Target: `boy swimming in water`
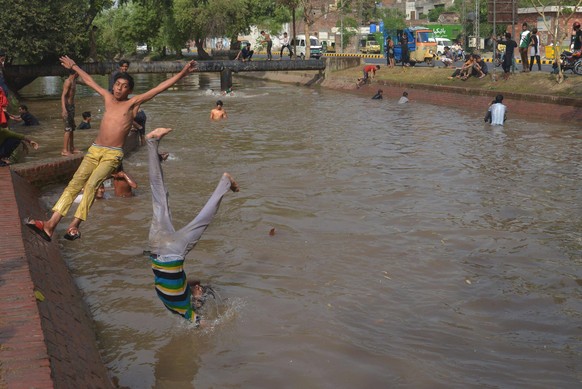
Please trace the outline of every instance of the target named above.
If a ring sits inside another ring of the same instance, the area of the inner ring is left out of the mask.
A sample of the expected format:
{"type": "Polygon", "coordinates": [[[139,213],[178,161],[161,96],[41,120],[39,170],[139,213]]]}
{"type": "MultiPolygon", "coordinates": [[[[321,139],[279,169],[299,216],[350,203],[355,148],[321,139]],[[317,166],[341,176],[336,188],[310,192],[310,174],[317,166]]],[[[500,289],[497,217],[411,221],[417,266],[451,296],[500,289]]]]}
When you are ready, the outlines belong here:
{"type": "Polygon", "coordinates": [[[53,208],[53,213],[50,219],[46,221],[27,219],[25,224],[46,240],[50,241],[55,229],[61,220],[66,215],[78,193],[84,188],[85,194],[65,235],[66,240],[74,240],[81,237],[79,226],[87,217],[90,208],[94,201],[96,190],[106,178],[110,176],[120,164],[124,155],[122,148],[133,123],[134,118],[141,105],[172,86],[179,80],[196,70],[196,61],[189,61],[180,72],[145,93],[128,98],[129,94],[133,91],[134,83],[133,79],[128,73],[124,72],[117,74],[114,83],[112,93],[99,85],[68,56],[64,56],[60,58],[62,67],[75,71],[85,83],[103,97],[105,106],[104,113],[97,136],[93,144],[88,150],[79,167],[58,201],[53,208]]]}
{"type": "Polygon", "coordinates": [[[224,173],[212,195],[198,215],[188,224],[178,231],[174,229],[168,200],[169,194],[163,178],[163,173],[160,160],[158,156],[159,141],[173,129],[167,128],[158,128],[146,135],[146,143],[148,148],[149,170],[149,176],[152,195],[153,214],[149,234],[149,241],[151,252],[150,258],[155,279],[155,286],[158,296],[169,310],[199,325],[201,317],[196,314],[196,306],[204,292],[204,288],[199,283],[190,285],[186,277],[183,267],[185,257],[195,246],[215,215],[217,211],[223,196],[230,190],[234,192],[240,191],[238,185],[228,173],[224,173]]]}
{"type": "Polygon", "coordinates": [[[216,103],[216,107],[210,111],[210,119],[213,120],[217,120],[226,119],[227,117],[226,111],[223,108],[223,102],[219,99],[216,103]]]}

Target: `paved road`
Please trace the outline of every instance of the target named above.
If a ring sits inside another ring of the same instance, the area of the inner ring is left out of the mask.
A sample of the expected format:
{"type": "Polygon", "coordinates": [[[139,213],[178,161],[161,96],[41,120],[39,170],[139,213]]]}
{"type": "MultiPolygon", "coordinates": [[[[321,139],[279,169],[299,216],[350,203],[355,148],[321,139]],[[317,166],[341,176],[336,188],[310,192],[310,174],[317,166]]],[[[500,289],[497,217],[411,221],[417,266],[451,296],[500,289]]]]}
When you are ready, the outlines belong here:
{"type": "MultiPolygon", "coordinates": [[[[373,64],[386,65],[386,58],[366,58],[365,61],[368,64],[373,64]]],[[[542,72],[547,72],[547,73],[551,72],[552,68],[551,64],[542,64],[542,72]]],[[[486,59],[489,71],[492,71],[494,65],[490,62],[490,59],[486,59]]],[[[521,64],[517,63],[516,66],[516,72],[521,72],[521,64]]],[[[456,68],[462,66],[463,62],[458,60],[455,64],[456,68]]],[[[424,67],[428,67],[428,65],[424,63],[418,63],[414,66],[424,67]]],[[[441,68],[445,66],[440,62],[441,61],[437,61],[436,66],[441,68]]],[[[537,72],[537,64],[534,64],[533,72],[537,72]]],[[[502,68],[497,66],[497,71],[502,72],[502,68]]],[[[397,66],[401,66],[401,64],[397,64],[397,66]]]]}
{"type": "MultiPolygon", "coordinates": [[[[371,57],[364,59],[366,64],[373,64],[386,65],[386,58],[375,58],[371,57]]],[[[542,72],[550,73],[552,69],[551,64],[546,64],[543,62],[550,62],[546,60],[542,60],[542,72]]],[[[258,60],[262,60],[266,59],[266,54],[258,54],[258,53],[253,56],[253,58],[258,60]]],[[[493,65],[490,58],[485,58],[488,65],[489,71],[493,71],[493,65]]],[[[515,72],[521,72],[521,64],[517,62],[515,72]]],[[[426,63],[418,63],[414,66],[421,67],[429,67],[426,63]]],[[[463,62],[458,60],[455,64],[456,68],[462,66],[463,62]]],[[[436,63],[436,67],[442,68],[443,66],[442,62],[438,61],[436,63]]],[[[497,66],[496,71],[498,72],[502,72],[502,68],[497,66]]],[[[537,65],[534,65],[533,72],[537,72],[537,65]]],[[[287,60],[290,58],[284,55],[283,60],[287,60]]],[[[279,60],[279,57],[274,55],[274,60],[279,60]]],[[[397,66],[401,66],[401,64],[397,64],[397,66]]],[[[568,71],[567,74],[572,72],[568,71]]]]}

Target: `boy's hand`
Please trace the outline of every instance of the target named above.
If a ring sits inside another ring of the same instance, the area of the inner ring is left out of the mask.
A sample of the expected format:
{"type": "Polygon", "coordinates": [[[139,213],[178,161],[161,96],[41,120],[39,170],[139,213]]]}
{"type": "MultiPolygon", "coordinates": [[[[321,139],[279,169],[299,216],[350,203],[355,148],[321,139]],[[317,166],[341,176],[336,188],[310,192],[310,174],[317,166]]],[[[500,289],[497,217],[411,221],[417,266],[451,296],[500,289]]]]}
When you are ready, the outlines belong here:
{"type": "Polygon", "coordinates": [[[66,55],[61,57],[60,58],[61,65],[67,69],[72,69],[72,67],[76,65],[75,61],[74,61],[67,56],[66,55]]]}
{"type": "Polygon", "coordinates": [[[184,69],[187,73],[191,73],[197,70],[198,70],[196,61],[192,60],[185,65],[184,69]]]}

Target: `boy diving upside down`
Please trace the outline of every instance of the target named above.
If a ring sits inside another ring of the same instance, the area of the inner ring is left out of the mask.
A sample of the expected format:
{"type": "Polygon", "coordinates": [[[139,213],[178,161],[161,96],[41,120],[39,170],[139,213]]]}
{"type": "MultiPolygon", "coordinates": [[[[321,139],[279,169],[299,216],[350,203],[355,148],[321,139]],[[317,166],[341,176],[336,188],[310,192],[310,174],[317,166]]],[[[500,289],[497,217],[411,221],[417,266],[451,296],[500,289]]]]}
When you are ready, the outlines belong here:
{"type": "Polygon", "coordinates": [[[71,59],[67,56],[62,56],[60,60],[62,66],[69,70],[76,71],[85,84],[93,89],[103,97],[105,107],[103,117],[97,137],[85,156],[75,174],[53,208],[53,213],[50,219],[46,221],[27,219],[26,225],[40,235],[43,239],[50,241],[55,230],[62,218],[66,215],[79,192],[84,188],[85,194],[65,235],[65,239],[72,240],[80,238],[79,224],[87,218],[89,210],[95,199],[95,193],[104,180],[112,174],[122,161],[124,155],[122,148],[132,125],[133,120],[141,105],[172,86],[179,80],[197,69],[195,60],[188,62],[180,72],[145,93],[128,98],[129,94],[133,91],[134,83],[133,79],[128,73],[120,73],[116,75],[112,93],[95,82],[91,76],[84,71],[71,59]]]}
{"type": "Polygon", "coordinates": [[[172,130],[169,128],[158,128],[146,135],[146,143],[148,148],[149,170],[149,176],[152,195],[153,214],[149,234],[149,243],[152,253],[150,257],[155,280],[155,286],[158,296],[169,310],[198,325],[200,324],[200,318],[196,313],[195,300],[193,304],[192,297],[197,299],[203,294],[203,288],[200,284],[189,285],[183,267],[185,257],[195,246],[215,215],[223,197],[230,190],[234,192],[240,191],[238,185],[228,173],[224,173],[212,195],[198,215],[188,224],[177,231],[174,229],[168,200],[169,195],[164,180],[158,150],[160,140],[172,130]]]}

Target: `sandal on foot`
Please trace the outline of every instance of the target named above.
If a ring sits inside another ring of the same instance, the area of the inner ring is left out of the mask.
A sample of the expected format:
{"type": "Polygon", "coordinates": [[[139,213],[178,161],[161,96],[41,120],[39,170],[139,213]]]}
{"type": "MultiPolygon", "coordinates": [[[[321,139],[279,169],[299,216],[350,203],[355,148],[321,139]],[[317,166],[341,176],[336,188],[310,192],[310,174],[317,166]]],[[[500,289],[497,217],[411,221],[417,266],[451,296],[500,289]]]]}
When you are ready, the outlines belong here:
{"type": "Polygon", "coordinates": [[[81,238],[81,233],[76,228],[72,227],[73,228],[69,228],[64,236],[64,238],[68,240],[73,241],[77,239],[81,238]]]}
{"type": "Polygon", "coordinates": [[[51,238],[46,232],[44,229],[44,223],[43,221],[31,219],[28,218],[24,220],[26,226],[28,227],[35,232],[35,233],[48,242],[51,242],[51,238]]]}

